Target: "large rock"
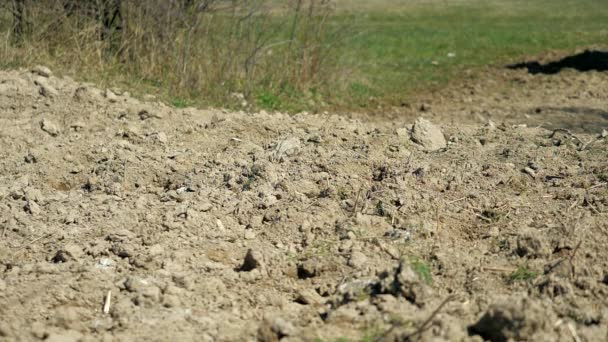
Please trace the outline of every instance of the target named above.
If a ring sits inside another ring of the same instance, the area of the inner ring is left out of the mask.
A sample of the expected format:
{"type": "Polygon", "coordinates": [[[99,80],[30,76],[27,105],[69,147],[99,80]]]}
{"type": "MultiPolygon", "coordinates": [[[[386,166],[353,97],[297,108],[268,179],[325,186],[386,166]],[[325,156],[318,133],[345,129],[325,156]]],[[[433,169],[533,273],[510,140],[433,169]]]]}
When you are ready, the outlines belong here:
{"type": "Polygon", "coordinates": [[[435,151],[446,147],[447,143],[443,134],[439,127],[436,126],[429,121],[423,118],[418,118],[415,123],[412,130],[411,138],[415,143],[419,144],[427,151],[435,151]]]}

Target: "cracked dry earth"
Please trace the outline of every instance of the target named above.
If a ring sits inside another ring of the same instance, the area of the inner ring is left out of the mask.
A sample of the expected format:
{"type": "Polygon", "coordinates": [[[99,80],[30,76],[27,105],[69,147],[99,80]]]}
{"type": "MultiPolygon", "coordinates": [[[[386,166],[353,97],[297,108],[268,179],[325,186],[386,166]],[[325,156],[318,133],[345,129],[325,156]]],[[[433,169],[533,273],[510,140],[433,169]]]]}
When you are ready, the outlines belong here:
{"type": "MultiPolygon", "coordinates": [[[[152,99],[138,101],[120,89],[102,90],[39,67],[32,70],[0,71],[0,340],[5,341],[279,341],[600,341],[608,339],[608,140],[605,132],[581,133],[522,125],[496,115],[486,124],[458,124],[437,119],[357,120],[341,116],[303,114],[295,115],[170,108],[152,99]]],[[[528,84],[545,84],[551,79],[543,75],[527,77],[528,84]]],[[[607,98],[594,97],[595,105],[607,106],[607,98]]]]}

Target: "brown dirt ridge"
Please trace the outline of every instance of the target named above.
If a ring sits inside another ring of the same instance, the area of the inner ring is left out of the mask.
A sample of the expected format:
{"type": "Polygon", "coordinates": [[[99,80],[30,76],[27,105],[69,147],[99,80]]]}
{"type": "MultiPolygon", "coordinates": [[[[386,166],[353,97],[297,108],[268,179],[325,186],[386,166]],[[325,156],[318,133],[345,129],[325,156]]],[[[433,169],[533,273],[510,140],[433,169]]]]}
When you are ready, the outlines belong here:
{"type": "MultiPolygon", "coordinates": [[[[552,108],[607,108],[606,73],[565,71],[557,75],[532,75],[523,70],[499,70],[504,78],[473,79],[467,87],[444,91],[399,117],[370,120],[333,115],[229,112],[223,110],[173,109],[149,97],[140,101],[121,89],[99,89],[38,67],[28,70],[0,71],[0,340],[13,341],[257,341],[602,341],[608,338],[608,138],[601,119],[587,129],[547,125],[552,108]],[[520,86],[506,88],[495,83],[512,79],[520,86]]],[[[556,109],[559,115],[575,115],[556,109]]]]}

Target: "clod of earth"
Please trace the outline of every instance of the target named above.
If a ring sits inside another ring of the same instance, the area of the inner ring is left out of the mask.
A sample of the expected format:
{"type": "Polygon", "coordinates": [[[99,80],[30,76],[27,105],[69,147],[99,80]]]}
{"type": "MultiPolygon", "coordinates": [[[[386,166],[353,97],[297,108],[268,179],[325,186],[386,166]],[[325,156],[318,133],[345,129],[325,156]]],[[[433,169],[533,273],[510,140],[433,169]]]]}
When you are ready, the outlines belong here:
{"type": "Polygon", "coordinates": [[[422,146],[424,150],[430,151],[434,151],[442,149],[447,146],[447,142],[440,128],[429,121],[423,118],[418,118],[415,122],[411,134],[411,139],[416,143],[422,146]]]}

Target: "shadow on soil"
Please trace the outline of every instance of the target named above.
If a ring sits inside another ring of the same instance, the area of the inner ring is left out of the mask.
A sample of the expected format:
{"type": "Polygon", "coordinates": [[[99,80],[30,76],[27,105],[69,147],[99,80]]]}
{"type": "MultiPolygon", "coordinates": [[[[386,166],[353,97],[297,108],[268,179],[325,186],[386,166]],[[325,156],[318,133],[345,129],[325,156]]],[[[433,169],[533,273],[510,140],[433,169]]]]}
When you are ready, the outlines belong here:
{"type": "Polygon", "coordinates": [[[599,133],[604,129],[608,128],[608,111],[596,108],[580,107],[554,107],[549,106],[545,107],[540,107],[528,113],[529,117],[537,124],[542,124],[546,129],[567,128],[576,132],[599,133]]]}
{"type": "Polygon", "coordinates": [[[595,70],[596,71],[608,71],[608,52],[598,51],[588,51],[570,56],[565,57],[558,61],[551,62],[546,64],[541,64],[537,61],[528,62],[524,62],[516,64],[508,65],[507,68],[512,69],[527,69],[530,74],[558,74],[562,69],[569,68],[574,69],[582,72],[595,70]]]}

